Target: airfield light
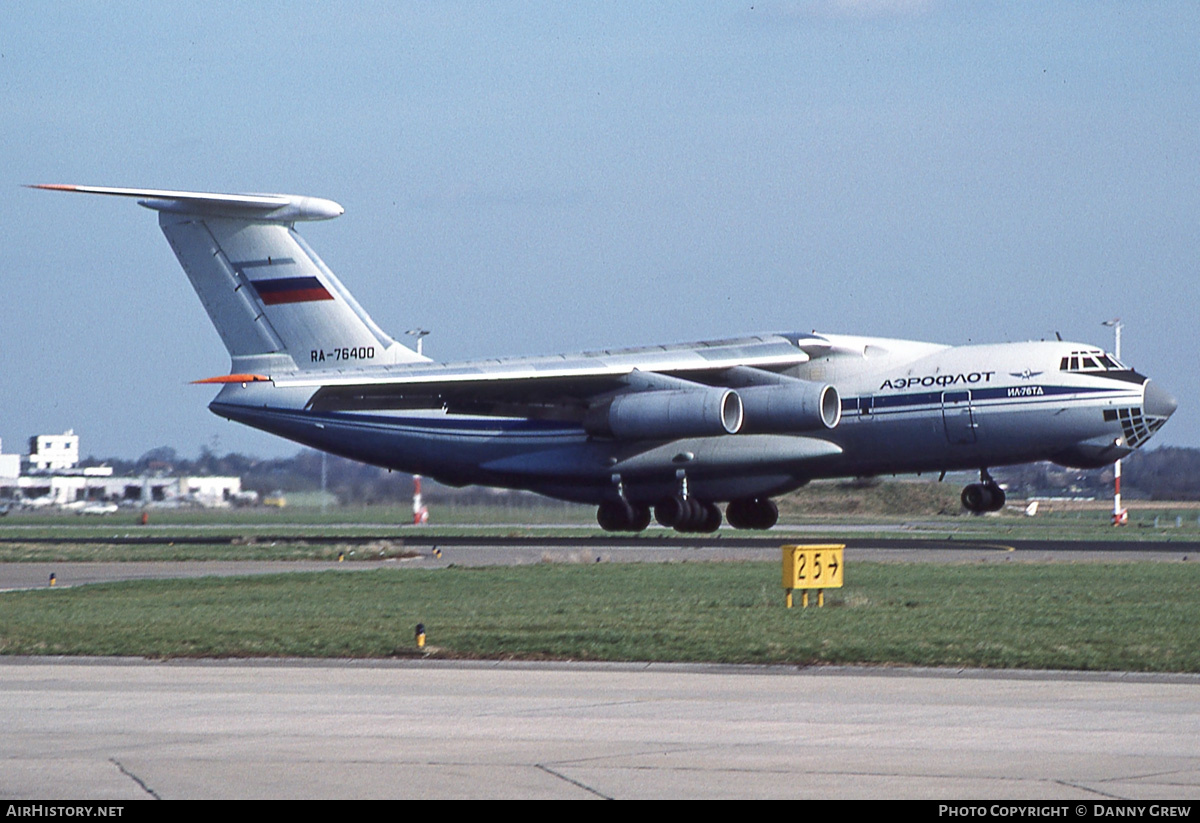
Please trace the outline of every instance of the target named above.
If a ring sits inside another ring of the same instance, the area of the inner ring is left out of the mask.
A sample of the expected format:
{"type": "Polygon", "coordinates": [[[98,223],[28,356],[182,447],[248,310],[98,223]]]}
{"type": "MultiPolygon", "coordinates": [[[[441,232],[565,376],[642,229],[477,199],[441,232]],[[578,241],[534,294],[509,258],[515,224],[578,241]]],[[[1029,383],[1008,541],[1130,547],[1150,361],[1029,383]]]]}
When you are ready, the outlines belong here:
{"type": "Polygon", "coordinates": [[[418,355],[422,355],[423,351],[422,342],[424,337],[430,334],[430,330],[419,328],[415,328],[405,332],[406,335],[416,336],[416,351],[418,355]]]}

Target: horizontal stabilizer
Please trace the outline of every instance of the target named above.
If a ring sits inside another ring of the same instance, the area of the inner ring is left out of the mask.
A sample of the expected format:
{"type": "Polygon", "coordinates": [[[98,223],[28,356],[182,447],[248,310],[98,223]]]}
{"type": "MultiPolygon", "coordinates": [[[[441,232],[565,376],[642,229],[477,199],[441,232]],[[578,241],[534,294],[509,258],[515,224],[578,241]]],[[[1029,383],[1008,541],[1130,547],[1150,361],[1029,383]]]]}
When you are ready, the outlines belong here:
{"type": "Polygon", "coordinates": [[[227,217],[270,222],[286,223],[336,218],[345,212],[342,206],[330,200],[305,196],[274,194],[228,194],[163,190],[86,186],[59,184],[36,184],[28,187],[38,189],[139,198],[139,204],[154,210],[186,214],[227,217]]]}

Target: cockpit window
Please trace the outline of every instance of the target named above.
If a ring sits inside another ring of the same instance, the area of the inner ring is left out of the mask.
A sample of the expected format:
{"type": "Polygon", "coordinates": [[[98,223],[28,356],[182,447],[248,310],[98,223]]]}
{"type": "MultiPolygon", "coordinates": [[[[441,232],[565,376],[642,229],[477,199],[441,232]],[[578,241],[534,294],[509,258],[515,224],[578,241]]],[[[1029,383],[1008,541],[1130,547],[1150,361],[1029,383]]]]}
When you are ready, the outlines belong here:
{"type": "Polygon", "coordinates": [[[1092,372],[1115,371],[1129,371],[1128,367],[1122,364],[1109,354],[1098,350],[1072,352],[1069,356],[1062,357],[1060,364],[1060,371],[1092,372]]]}

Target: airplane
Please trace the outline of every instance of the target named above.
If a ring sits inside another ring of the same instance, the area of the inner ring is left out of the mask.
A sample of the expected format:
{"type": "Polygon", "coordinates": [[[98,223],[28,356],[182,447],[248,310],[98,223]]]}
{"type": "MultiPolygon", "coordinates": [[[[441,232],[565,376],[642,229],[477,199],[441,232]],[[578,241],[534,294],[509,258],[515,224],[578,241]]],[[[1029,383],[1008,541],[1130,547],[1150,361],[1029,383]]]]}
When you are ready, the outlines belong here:
{"type": "Polygon", "coordinates": [[[297,222],[336,218],[344,209],[331,200],[293,195],[216,193],[44,184],[32,188],[127,197],[158,213],[159,224],[231,356],[231,373],[194,382],[221,388],[209,407],[216,414],[322,451],[459,486],[480,485],[530,490],[553,498],[595,504],[599,526],[610,531],[642,531],[654,520],[682,532],[715,532],[723,521],[737,529],[769,529],[779,519],[775,498],[816,479],[969,470],[980,475],[960,493],[964,508],[976,514],[1003,509],[1006,495],[989,473],[991,467],[1047,460],[1071,467],[1096,468],[1128,456],[1164,424],[1178,405],[1165,389],[1097,347],[1060,340],[965,346],[814,332],[779,332],[700,342],[543,356],[437,362],[403,345],[379,328],[295,229],[297,222]]]}

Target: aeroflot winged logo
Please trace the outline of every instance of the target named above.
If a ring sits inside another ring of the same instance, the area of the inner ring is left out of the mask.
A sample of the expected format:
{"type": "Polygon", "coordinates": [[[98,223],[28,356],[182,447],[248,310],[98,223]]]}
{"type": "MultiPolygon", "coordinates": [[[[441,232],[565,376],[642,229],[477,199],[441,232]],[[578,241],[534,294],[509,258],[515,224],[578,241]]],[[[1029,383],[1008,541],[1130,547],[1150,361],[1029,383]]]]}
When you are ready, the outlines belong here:
{"type": "Polygon", "coordinates": [[[334,298],[315,276],[253,280],[251,283],[265,305],[269,305],[330,300],[334,298]]]}
{"type": "Polygon", "coordinates": [[[1042,374],[1044,373],[1041,371],[1034,372],[1027,368],[1020,372],[1010,372],[1011,376],[1026,380],[1027,380],[1042,374]]]}

